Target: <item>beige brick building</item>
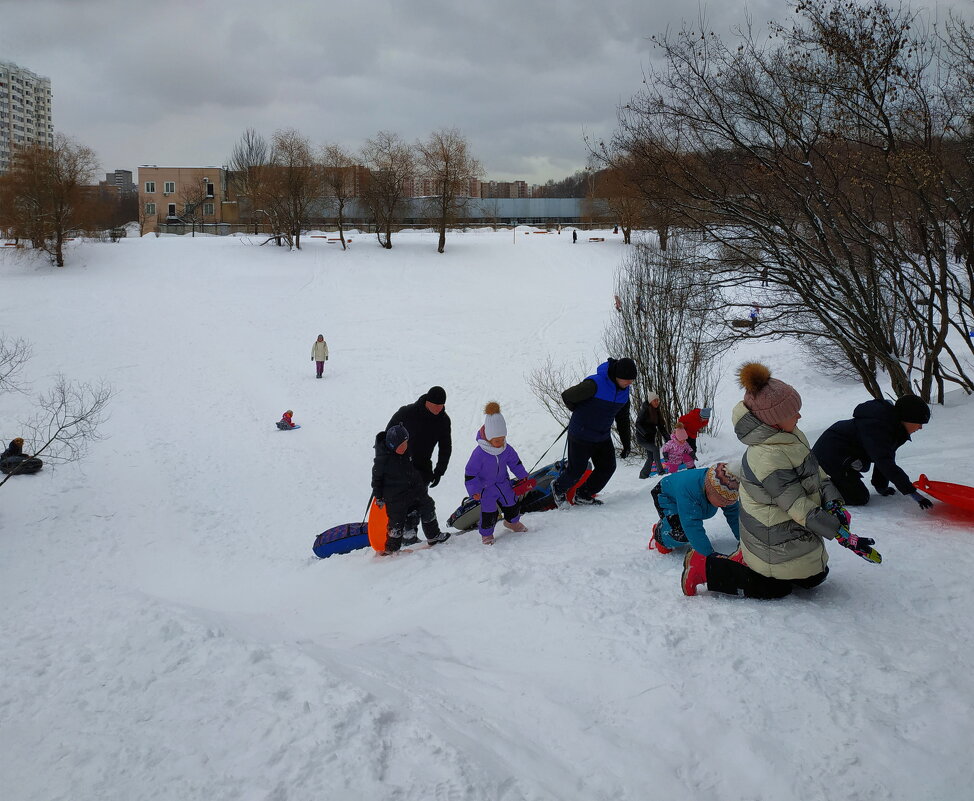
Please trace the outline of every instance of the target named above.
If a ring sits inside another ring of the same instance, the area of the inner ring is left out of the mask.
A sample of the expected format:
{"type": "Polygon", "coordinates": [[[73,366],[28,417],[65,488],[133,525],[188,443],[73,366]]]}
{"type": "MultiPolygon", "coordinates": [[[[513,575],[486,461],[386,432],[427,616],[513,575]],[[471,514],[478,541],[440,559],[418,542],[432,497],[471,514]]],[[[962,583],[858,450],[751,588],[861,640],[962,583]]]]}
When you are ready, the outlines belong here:
{"type": "Polygon", "coordinates": [[[209,225],[217,223],[237,223],[237,204],[229,198],[225,169],[214,166],[188,167],[162,167],[154,165],[141,165],[138,169],[139,208],[144,231],[153,230],[155,225],[180,222],[209,225]]]}

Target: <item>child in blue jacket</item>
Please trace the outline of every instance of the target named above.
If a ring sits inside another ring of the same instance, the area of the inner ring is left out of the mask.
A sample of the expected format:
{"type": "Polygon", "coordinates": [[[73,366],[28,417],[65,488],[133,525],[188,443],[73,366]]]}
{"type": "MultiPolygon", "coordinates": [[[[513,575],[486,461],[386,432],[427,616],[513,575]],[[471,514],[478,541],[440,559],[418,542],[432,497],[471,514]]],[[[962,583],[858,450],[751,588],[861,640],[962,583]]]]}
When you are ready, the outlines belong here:
{"type": "Polygon", "coordinates": [[[653,534],[648,547],[664,553],[689,544],[692,549],[704,555],[713,553],[714,549],[705,531],[703,521],[713,517],[720,508],[734,536],[739,540],[739,507],[738,498],[740,481],[736,470],[725,463],[719,463],[708,468],[693,469],[665,476],[654,488],[651,493],[661,520],[653,526],[653,534]]]}

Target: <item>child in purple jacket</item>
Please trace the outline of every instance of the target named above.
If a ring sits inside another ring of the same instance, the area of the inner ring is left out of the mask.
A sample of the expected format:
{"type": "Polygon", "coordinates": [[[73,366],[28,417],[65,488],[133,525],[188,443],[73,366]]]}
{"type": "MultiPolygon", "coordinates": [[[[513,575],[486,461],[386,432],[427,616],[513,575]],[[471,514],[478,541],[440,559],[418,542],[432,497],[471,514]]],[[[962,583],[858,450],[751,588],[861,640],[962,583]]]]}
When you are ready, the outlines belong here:
{"type": "Polygon", "coordinates": [[[516,451],[506,443],[507,428],[498,403],[490,401],[485,408],[485,421],[477,436],[477,445],[470,457],[465,468],[465,485],[468,495],[481,501],[480,523],[479,527],[483,544],[491,546],[494,542],[493,532],[498,518],[498,507],[503,514],[505,527],[516,532],[524,532],[528,530],[520,521],[520,513],[517,497],[529,491],[536,483],[529,475],[516,451]],[[509,476],[508,470],[520,481],[513,488],[509,476]]]}
{"type": "Polygon", "coordinates": [[[688,433],[682,425],[678,424],[674,429],[669,440],[662,446],[662,453],[667,471],[672,474],[678,472],[681,464],[685,465],[688,469],[693,469],[695,465],[692,448],[687,441],[688,433]]]}

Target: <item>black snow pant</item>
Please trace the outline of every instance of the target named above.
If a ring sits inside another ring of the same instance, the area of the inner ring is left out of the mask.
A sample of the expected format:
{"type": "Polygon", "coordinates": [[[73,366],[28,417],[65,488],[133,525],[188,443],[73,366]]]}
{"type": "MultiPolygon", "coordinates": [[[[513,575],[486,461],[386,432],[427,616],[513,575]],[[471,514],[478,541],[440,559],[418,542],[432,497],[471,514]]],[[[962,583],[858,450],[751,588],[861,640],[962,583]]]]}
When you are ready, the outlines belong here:
{"type": "Polygon", "coordinates": [[[778,599],[789,595],[795,587],[807,589],[817,586],[825,580],[829,571],[827,566],[823,572],[806,578],[796,579],[780,579],[768,577],[758,573],[746,565],[732,560],[724,556],[712,554],[707,557],[706,568],[707,588],[712,591],[735,595],[742,590],[745,597],[757,599],[778,599]]]}
{"type": "Polygon", "coordinates": [[[868,505],[870,497],[870,491],[864,482],[860,473],[850,469],[846,469],[834,475],[830,475],[831,480],[841,495],[847,507],[868,505]]]}
{"type": "Polygon", "coordinates": [[[576,493],[586,497],[592,497],[603,489],[616,470],[616,460],[615,449],[611,438],[597,443],[589,442],[568,437],[568,465],[552,485],[559,494],[565,494],[582,477],[590,459],[593,465],[593,472],[576,493]]]}
{"type": "MultiPolygon", "coordinates": [[[[399,540],[400,545],[402,539],[411,526],[415,526],[415,518],[418,516],[424,534],[428,540],[435,539],[441,536],[441,532],[436,516],[434,501],[430,497],[426,491],[409,502],[387,503],[388,525],[388,540],[399,540]]],[[[398,550],[393,543],[392,549],[387,546],[387,550],[398,550]]]]}

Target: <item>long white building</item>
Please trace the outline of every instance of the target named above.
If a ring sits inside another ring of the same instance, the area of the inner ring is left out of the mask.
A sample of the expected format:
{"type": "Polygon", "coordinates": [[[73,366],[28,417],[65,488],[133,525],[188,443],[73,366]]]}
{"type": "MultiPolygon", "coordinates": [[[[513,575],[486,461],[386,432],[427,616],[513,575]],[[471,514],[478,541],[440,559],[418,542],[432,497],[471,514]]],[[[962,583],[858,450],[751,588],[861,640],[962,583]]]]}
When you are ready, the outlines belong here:
{"type": "Polygon", "coordinates": [[[50,80],[10,62],[0,61],[0,174],[9,169],[14,147],[36,143],[53,146],[54,132],[52,117],[52,97],[50,80]]]}

